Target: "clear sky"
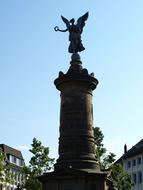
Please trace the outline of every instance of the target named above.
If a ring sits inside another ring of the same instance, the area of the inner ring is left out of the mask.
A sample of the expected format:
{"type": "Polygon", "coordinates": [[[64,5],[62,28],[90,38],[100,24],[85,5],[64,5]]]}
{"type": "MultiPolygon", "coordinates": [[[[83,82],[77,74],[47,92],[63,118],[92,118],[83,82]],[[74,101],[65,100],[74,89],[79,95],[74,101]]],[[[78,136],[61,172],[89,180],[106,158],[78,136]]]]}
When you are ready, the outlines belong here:
{"type": "Polygon", "coordinates": [[[100,83],[94,93],[93,101],[94,107],[94,126],[100,127],[105,136],[104,142],[108,150],[117,154],[117,158],[122,155],[125,142],[129,148],[143,138],[143,40],[143,0],[74,0],[70,1],[64,0],[0,0],[0,129],[1,135],[0,142],[19,149],[23,152],[24,158],[28,161],[30,157],[28,150],[34,136],[41,141],[44,145],[50,147],[50,152],[53,157],[57,157],[59,129],[60,95],[52,82],[57,78],[59,70],[65,72],[69,69],[70,55],[67,51],[68,47],[68,33],[54,32],[53,28],[57,25],[61,28],[66,28],[60,17],[61,14],[69,19],[78,17],[89,11],[89,18],[84,29],[82,37],[86,50],[80,54],[83,64],[90,72],[94,72],[100,83]]]}

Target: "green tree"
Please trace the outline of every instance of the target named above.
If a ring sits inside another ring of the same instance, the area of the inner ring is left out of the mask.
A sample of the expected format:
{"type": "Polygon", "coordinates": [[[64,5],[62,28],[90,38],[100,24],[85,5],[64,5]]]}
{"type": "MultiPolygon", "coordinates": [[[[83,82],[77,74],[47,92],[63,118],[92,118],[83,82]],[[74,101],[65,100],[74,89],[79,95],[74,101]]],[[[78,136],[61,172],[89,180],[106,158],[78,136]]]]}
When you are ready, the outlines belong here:
{"type": "Polygon", "coordinates": [[[111,171],[111,175],[113,180],[113,184],[117,189],[130,190],[131,188],[132,186],[133,188],[134,184],[131,179],[130,175],[124,170],[122,165],[120,164],[114,164],[113,166],[112,164],[111,171]]]}
{"type": "Polygon", "coordinates": [[[54,159],[49,157],[49,148],[42,145],[41,141],[40,141],[35,138],[34,137],[32,144],[31,143],[32,148],[29,150],[33,155],[30,160],[29,162],[29,166],[25,166],[24,168],[25,178],[26,178],[25,185],[26,190],[41,190],[41,185],[37,178],[37,177],[42,175],[43,173],[48,171],[49,170],[53,167],[54,159]]]}
{"type": "Polygon", "coordinates": [[[113,163],[114,163],[115,159],[115,154],[110,152],[111,153],[107,154],[107,151],[105,147],[104,146],[103,142],[104,136],[102,132],[99,127],[92,128],[94,129],[94,135],[96,150],[96,156],[101,169],[102,170],[108,170],[113,163]]]}
{"type": "Polygon", "coordinates": [[[101,170],[107,170],[111,173],[111,177],[113,180],[113,185],[118,189],[123,190],[127,190],[131,189],[132,186],[134,186],[134,184],[131,179],[131,178],[127,172],[126,172],[121,164],[114,164],[115,160],[115,154],[110,152],[111,153],[107,154],[107,151],[105,147],[104,146],[103,142],[104,136],[102,132],[99,127],[95,127],[94,130],[95,143],[96,149],[96,153],[97,159],[99,163],[101,170]]]}
{"type": "Polygon", "coordinates": [[[15,177],[11,170],[10,164],[7,162],[5,153],[1,151],[0,152],[0,189],[3,190],[6,185],[10,184],[14,184],[15,181],[14,180],[15,177]]]}

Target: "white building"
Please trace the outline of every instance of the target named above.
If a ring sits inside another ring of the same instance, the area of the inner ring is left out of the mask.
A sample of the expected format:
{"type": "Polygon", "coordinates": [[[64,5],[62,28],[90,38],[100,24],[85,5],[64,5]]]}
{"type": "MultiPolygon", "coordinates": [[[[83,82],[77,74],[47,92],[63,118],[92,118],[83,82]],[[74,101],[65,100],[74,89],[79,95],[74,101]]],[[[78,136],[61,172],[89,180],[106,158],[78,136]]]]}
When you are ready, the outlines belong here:
{"type": "Polygon", "coordinates": [[[22,168],[24,165],[24,160],[21,152],[20,151],[8,146],[4,144],[0,144],[0,148],[6,155],[7,160],[6,161],[10,164],[10,168],[11,168],[13,174],[15,174],[15,184],[13,185],[10,184],[4,189],[9,190],[15,190],[18,184],[21,184],[22,185],[24,178],[24,176],[22,168]]]}
{"type": "Polygon", "coordinates": [[[131,177],[134,183],[134,188],[133,186],[132,190],[143,190],[143,139],[140,141],[130,149],[127,152],[127,146],[125,145],[124,149],[124,153],[122,157],[117,160],[117,163],[122,163],[124,168],[131,177]]]}

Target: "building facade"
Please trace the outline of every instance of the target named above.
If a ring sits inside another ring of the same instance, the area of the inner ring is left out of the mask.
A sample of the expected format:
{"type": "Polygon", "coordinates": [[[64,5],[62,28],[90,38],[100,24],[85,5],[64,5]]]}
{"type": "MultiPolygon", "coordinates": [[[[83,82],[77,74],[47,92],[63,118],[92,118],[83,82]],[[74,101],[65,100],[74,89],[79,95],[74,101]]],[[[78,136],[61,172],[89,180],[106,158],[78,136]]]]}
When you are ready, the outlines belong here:
{"type": "Polygon", "coordinates": [[[128,151],[126,144],[124,148],[124,153],[122,157],[120,157],[117,161],[117,163],[122,163],[125,170],[131,177],[131,178],[134,183],[134,187],[132,187],[132,190],[143,190],[143,139],[140,141],[130,149],[128,151]]]}
{"type": "Polygon", "coordinates": [[[5,188],[5,190],[15,190],[18,184],[22,185],[23,184],[24,176],[22,168],[24,165],[24,160],[21,152],[20,151],[8,146],[4,144],[0,144],[0,148],[2,152],[3,151],[6,155],[6,162],[10,164],[10,166],[11,170],[15,177],[15,182],[12,186],[12,184],[8,184],[5,188]]]}

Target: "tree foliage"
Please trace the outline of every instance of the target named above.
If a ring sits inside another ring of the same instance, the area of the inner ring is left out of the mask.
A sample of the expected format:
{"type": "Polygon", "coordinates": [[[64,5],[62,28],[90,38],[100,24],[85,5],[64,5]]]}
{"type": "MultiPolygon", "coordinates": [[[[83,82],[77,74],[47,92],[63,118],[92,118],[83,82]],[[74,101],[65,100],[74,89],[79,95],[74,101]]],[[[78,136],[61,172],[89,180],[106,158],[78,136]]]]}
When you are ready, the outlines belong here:
{"type": "Polygon", "coordinates": [[[99,127],[95,127],[94,130],[95,143],[96,149],[96,153],[97,159],[99,163],[101,170],[109,170],[110,174],[111,172],[111,177],[113,180],[113,184],[115,188],[122,190],[129,190],[134,185],[131,179],[131,178],[127,172],[126,172],[121,164],[114,164],[115,160],[115,154],[110,152],[111,153],[107,154],[107,151],[105,147],[104,146],[103,142],[104,136],[102,132],[99,127]]]}
{"type": "Polygon", "coordinates": [[[122,165],[120,164],[114,164],[111,168],[111,175],[113,179],[113,183],[116,188],[119,189],[127,190],[132,189],[130,188],[134,186],[134,184],[131,179],[130,175],[124,170],[122,165]]]}
{"type": "Polygon", "coordinates": [[[15,181],[14,180],[15,177],[11,170],[10,164],[7,162],[5,153],[0,150],[0,188],[1,190],[5,188],[3,187],[7,187],[5,186],[9,184],[14,184],[15,181]]]}
{"type": "Polygon", "coordinates": [[[32,148],[29,150],[33,155],[30,160],[29,162],[29,166],[24,167],[24,171],[26,179],[25,186],[26,189],[29,190],[41,190],[41,185],[37,178],[37,177],[42,175],[44,173],[51,169],[53,166],[54,159],[50,158],[49,155],[49,148],[42,145],[41,141],[40,141],[35,138],[34,137],[32,144],[31,143],[32,148]]]}
{"type": "Polygon", "coordinates": [[[94,135],[96,150],[96,154],[97,160],[100,166],[101,170],[108,170],[113,163],[114,163],[115,159],[115,154],[111,152],[108,154],[107,155],[107,151],[105,147],[104,146],[103,142],[104,136],[102,132],[99,127],[95,127],[94,130],[94,135]]]}

